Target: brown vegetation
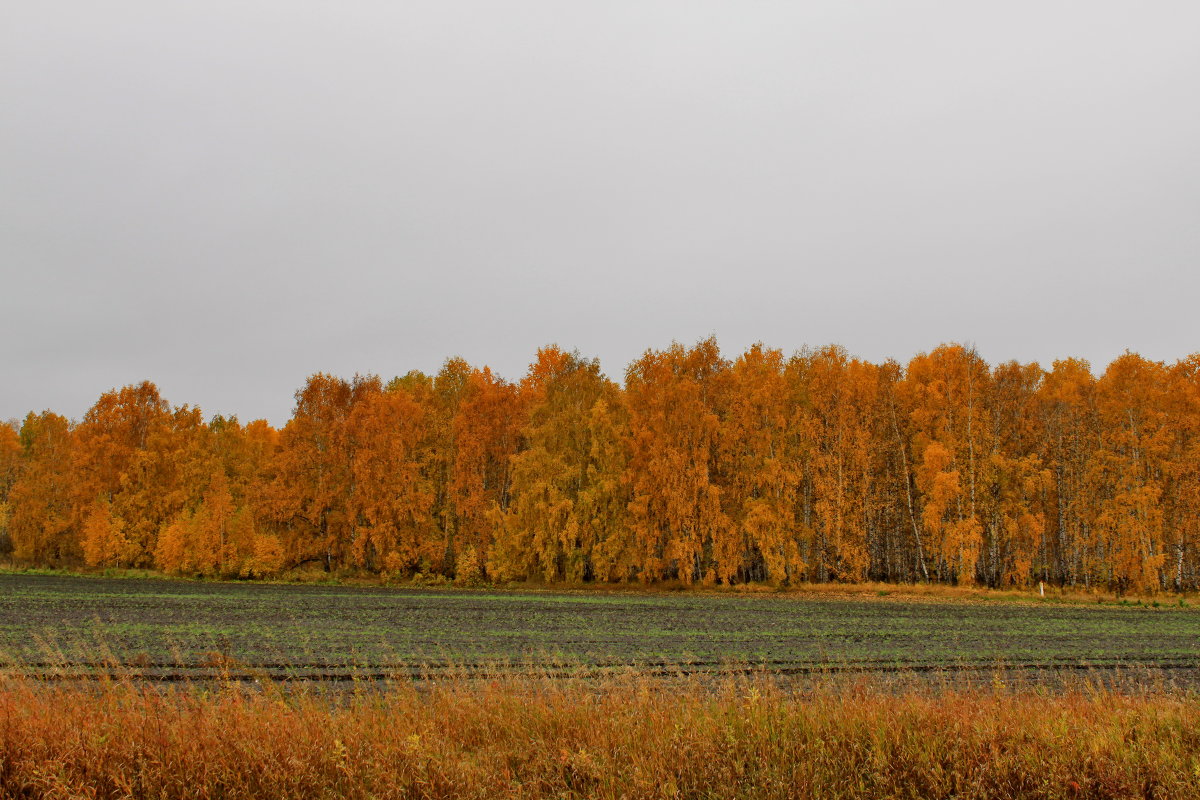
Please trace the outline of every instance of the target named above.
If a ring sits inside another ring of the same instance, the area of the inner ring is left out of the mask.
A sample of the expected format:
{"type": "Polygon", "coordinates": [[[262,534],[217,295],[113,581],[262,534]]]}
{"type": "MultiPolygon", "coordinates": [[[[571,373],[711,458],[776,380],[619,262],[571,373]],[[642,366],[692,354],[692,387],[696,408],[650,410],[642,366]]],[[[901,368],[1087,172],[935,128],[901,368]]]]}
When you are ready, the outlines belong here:
{"type": "Polygon", "coordinates": [[[1014,693],[1002,688],[886,691],[852,679],[789,695],[766,678],[730,679],[717,687],[625,677],[605,684],[530,678],[463,678],[436,685],[364,686],[357,694],[284,693],[272,687],[165,690],[117,682],[79,688],[0,681],[0,797],[194,798],[504,798],[696,798],[1160,798],[1194,796],[1200,781],[1200,704],[1161,693],[1133,696],[1086,689],[1059,694],[1014,693]]]}

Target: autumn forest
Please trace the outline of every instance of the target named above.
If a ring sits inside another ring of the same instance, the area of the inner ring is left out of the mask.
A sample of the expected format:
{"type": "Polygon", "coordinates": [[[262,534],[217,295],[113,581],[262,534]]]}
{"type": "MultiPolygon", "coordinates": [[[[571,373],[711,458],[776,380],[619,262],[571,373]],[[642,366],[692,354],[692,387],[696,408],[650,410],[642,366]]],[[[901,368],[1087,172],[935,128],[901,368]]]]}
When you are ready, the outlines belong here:
{"type": "Polygon", "coordinates": [[[151,382],[107,392],[77,423],[47,410],[0,429],[0,555],[25,566],[147,567],[186,576],[268,577],[303,568],[421,580],[719,584],[878,581],[1025,586],[1039,583],[1121,591],[1195,589],[1200,581],[1200,354],[1169,365],[1126,352],[1096,377],[1086,362],[1066,358],[1049,368],[1012,362],[989,366],[972,348],[946,344],[905,364],[860,361],[834,346],[786,355],[758,344],[729,361],[712,339],[645,353],[627,368],[623,386],[605,377],[597,361],[545,347],[517,384],[453,358],[433,377],[415,371],[392,380],[313,375],[297,393],[293,417],[281,428],[169,405],[151,382]]]}

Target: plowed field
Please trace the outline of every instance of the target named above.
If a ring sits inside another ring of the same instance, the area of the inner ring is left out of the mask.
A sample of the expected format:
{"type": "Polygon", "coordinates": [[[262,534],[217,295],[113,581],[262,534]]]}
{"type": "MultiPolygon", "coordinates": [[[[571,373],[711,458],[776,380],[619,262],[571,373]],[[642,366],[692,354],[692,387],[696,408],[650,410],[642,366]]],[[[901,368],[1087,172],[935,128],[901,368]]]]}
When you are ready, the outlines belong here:
{"type": "Polygon", "coordinates": [[[749,667],[784,674],[833,671],[971,673],[1003,668],[1044,673],[1151,669],[1194,683],[1200,660],[1200,611],[1176,608],[1059,605],[1054,603],[807,599],[785,595],[741,596],[677,593],[502,592],[306,586],[0,575],[0,662],[2,669],[59,678],[95,676],[117,664],[130,674],[161,681],[214,677],[339,680],[429,675],[470,668],[619,670],[629,667],[680,675],[749,667]]]}

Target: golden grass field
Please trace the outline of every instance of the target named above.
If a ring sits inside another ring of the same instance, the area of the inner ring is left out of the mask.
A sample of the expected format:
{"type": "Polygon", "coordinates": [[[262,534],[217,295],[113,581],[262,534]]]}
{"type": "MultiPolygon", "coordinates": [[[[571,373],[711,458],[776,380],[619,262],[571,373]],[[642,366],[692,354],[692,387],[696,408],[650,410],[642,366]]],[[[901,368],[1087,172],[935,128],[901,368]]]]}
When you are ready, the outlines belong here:
{"type": "Polygon", "coordinates": [[[166,688],[119,678],[82,683],[43,683],[13,676],[0,682],[0,796],[16,798],[1094,798],[1186,798],[1200,796],[1200,703],[1195,696],[1151,687],[1132,693],[1081,682],[1064,690],[1004,686],[999,679],[973,687],[936,687],[926,681],[885,687],[866,677],[833,677],[797,692],[786,690],[768,675],[729,677],[715,683],[621,675],[603,680],[464,674],[436,683],[365,684],[350,691],[322,692],[319,686],[215,684],[166,688]]]}

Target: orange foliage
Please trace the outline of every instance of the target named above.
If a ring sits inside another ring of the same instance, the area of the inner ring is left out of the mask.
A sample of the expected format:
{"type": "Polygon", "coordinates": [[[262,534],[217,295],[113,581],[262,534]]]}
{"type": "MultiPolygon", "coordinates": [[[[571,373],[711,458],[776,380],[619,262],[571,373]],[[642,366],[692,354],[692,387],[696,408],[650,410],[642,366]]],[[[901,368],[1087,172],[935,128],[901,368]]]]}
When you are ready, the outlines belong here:
{"type": "Polygon", "coordinates": [[[711,339],[645,353],[627,368],[624,388],[605,378],[597,362],[552,346],[542,349],[519,385],[455,357],[432,378],[415,371],[384,384],[378,377],[313,375],[297,393],[294,413],[284,428],[218,416],[206,422],[196,407],[171,407],[148,382],[105,393],[77,424],[49,412],[28,415],[18,430],[0,425],[0,553],[24,564],[150,567],[181,574],[261,577],[304,566],[449,580],[629,581],[735,584],[750,581],[914,581],[1011,586],[1045,583],[1130,591],[1200,587],[1200,354],[1170,365],[1126,353],[1096,378],[1085,361],[989,366],[970,348],[950,343],[901,364],[864,362],[833,346],[786,356],[759,343],[729,362],[711,339]]]}
{"type": "Polygon", "coordinates": [[[350,556],[355,565],[370,570],[384,569],[390,573],[411,573],[423,559],[429,560],[436,556],[436,537],[432,517],[433,487],[424,470],[425,452],[428,447],[426,417],[429,412],[407,389],[397,386],[386,391],[370,391],[355,405],[348,422],[353,454],[351,465],[352,488],[349,513],[355,524],[350,556]]]}
{"type": "Polygon", "coordinates": [[[707,339],[689,349],[677,344],[665,351],[648,351],[627,370],[626,394],[631,416],[631,454],[629,468],[632,487],[631,528],[643,581],[676,578],[688,584],[703,578],[710,580],[720,577],[712,555],[713,544],[727,535],[731,525],[721,506],[721,493],[714,474],[720,424],[716,406],[726,362],[721,359],[715,339],[707,339]]]}
{"type": "Polygon", "coordinates": [[[53,566],[72,561],[80,556],[80,520],[83,514],[72,501],[71,490],[74,484],[73,455],[74,441],[68,420],[47,410],[40,415],[28,414],[20,430],[21,460],[15,479],[8,492],[8,534],[11,539],[13,555],[18,560],[53,566]]]}

